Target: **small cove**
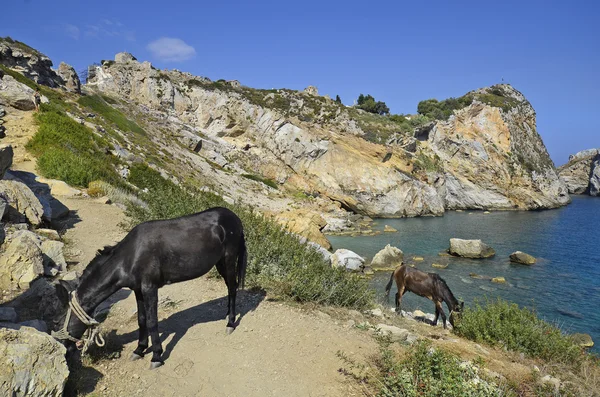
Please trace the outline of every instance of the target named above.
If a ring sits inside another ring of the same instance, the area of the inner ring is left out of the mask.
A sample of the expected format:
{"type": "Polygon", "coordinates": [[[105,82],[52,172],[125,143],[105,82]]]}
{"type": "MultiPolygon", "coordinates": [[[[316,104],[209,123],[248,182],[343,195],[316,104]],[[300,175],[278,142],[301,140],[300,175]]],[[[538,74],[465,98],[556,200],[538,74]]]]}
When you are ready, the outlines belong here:
{"type": "MultiPolygon", "coordinates": [[[[335,249],[347,248],[367,258],[367,264],[387,243],[402,249],[405,255],[405,263],[412,263],[420,270],[439,273],[447,282],[454,294],[468,305],[479,299],[499,297],[522,305],[535,308],[541,318],[556,324],[569,333],[581,332],[590,334],[595,342],[594,353],[600,353],[600,198],[572,195],[573,203],[559,209],[543,211],[499,211],[486,214],[481,211],[448,212],[442,217],[430,217],[375,220],[374,229],[383,231],[385,224],[393,227],[399,231],[375,236],[327,236],[335,249]],[[438,256],[449,247],[449,238],[481,239],[497,251],[493,258],[477,260],[438,256]],[[508,258],[511,253],[518,250],[526,252],[536,257],[539,261],[531,266],[511,264],[508,258]],[[492,277],[506,277],[507,284],[496,284],[487,279],[470,278],[470,273],[492,277]],[[431,263],[448,264],[446,269],[433,268],[431,263]],[[424,257],[424,261],[413,261],[414,256],[424,257]]],[[[432,302],[409,293],[403,298],[403,310],[420,309],[427,312],[435,312],[432,302]]],[[[385,285],[389,279],[390,272],[377,272],[371,280],[379,298],[383,299],[385,285]]]]}

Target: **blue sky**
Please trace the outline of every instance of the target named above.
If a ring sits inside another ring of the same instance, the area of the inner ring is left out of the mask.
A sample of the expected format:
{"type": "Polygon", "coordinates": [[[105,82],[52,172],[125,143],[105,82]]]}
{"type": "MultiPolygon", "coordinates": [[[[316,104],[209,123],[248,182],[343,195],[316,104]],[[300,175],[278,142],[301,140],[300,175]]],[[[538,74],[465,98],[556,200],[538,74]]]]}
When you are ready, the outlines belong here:
{"type": "Polygon", "coordinates": [[[460,96],[473,89],[501,82],[502,78],[524,93],[536,110],[539,131],[555,163],[559,165],[567,161],[569,154],[583,149],[600,146],[598,116],[600,103],[600,2],[588,1],[426,1],[301,1],[202,1],[170,2],[150,0],[140,1],[13,0],[2,8],[0,36],[9,36],[33,46],[49,56],[56,64],[63,60],[81,70],[91,63],[113,58],[120,51],[130,51],[140,60],[150,60],[158,68],[174,68],[215,79],[237,79],[250,87],[302,89],[309,85],[318,86],[320,94],[339,95],[347,105],[361,93],[373,95],[377,100],[385,101],[394,113],[414,113],[419,100],[460,96]]]}

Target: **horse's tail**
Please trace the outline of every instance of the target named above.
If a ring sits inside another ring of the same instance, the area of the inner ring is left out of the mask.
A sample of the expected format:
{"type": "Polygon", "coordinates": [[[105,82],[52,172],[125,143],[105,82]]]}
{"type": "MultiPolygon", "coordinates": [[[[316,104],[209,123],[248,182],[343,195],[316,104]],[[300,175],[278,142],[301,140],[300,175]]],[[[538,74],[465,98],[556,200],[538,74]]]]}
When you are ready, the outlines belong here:
{"type": "Polygon", "coordinates": [[[244,234],[242,229],[241,237],[239,243],[237,268],[238,288],[240,289],[244,289],[245,277],[246,273],[247,261],[247,252],[244,234]]]}
{"type": "Polygon", "coordinates": [[[392,286],[394,279],[395,270],[394,270],[391,275],[390,279],[387,285],[386,286],[385,292],[386,294],[386,298],[389,302],[389,294],[392,287],[392,286]]]}

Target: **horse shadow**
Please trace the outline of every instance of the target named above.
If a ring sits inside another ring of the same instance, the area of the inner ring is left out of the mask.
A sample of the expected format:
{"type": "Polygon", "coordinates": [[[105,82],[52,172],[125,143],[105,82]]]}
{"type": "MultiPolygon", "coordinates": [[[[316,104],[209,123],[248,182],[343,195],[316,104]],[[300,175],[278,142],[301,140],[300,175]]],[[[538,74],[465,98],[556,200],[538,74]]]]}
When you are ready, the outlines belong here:
{"type": "MultiPolygon", "coordinates": [[[[161,334],[161,341],[165,342],[172,334],[173,336],[164,349],[162,359],[166,361],[170,356],[175,347],[178,343],[194,325],[199,324],[217,321],[223,321],[223,331],[225,334],[226,317],[228,298],[227,296],[223,296],[174,313],[159,322],[158,327],[161,334]]],[[[255,310],[265,298],[265,293],[261,292],[256,292],[238,291],[238,298],[236,304],[237,317],[234,325],[237,327],[246,314],[255,310]]],[[[116,331],[111,331],[109,338],[116,338],[115,344],[123,345],[138,341],[138,330],[120,335],[116,335],[116,331]]],[[[151,346],[144,352],[147,353],[151,351],[151,346]]]]}

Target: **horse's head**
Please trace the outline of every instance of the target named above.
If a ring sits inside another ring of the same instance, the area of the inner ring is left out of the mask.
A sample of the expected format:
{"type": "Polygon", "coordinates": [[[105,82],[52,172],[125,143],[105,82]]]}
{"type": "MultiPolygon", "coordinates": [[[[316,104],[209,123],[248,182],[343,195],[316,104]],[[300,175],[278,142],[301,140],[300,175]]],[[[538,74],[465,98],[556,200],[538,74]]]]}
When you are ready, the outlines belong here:
{"type": "Polygon", "coordinates": [[[61,313],[54,322],[54,329],[53,336],[64,344],[69,354],[73,352],[77,349],[77,340],[80,340],[87,327],[72,311],[69,304],[72,292],[76,291],[77,281],[69,282],[61,280],[55,286],[56,294],[61,304],[61,313]]]}
{"type": "Polygon", "coordinates": [[[455,325],[455,319],[460,321],[461,313],[463,312],[464,308],[464,302],[456,302],[456,303],[451,309],[449,319],[450,324],[454,327],[455,325]]]}

